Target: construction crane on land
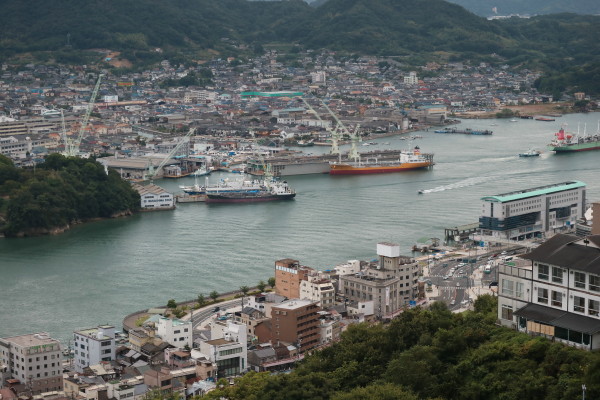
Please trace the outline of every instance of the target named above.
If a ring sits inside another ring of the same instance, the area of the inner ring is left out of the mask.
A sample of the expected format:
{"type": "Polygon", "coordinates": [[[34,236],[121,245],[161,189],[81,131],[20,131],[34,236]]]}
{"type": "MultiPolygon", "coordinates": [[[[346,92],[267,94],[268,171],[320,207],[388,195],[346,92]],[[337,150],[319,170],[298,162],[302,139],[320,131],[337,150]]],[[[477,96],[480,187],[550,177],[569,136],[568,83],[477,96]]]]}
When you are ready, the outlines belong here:
{"type": "MultiPolygon", "coordinates": [[[[78,134],[76,138],[71,140],[67,140],[66,136],[66,132],[64,132],[65,142],[65,155],[70,156],[78,156],[80,148],[81,142],[85,133],[86,128],[98,93],[103,74],[99,74],[98,79],[94,88],[80,127],[78,134]]],[[[64,118],[63,120],[63,132],[64,130],[64,118]]]]}
{"type": "Polygon", "coordinates": [[[195,128],[190,128],[188,132],[177,144],[167,155],[160,163],[155,169],[152,164],[150,164],[148,173],[145,178],[152,181],[159,172],[169,161],[181,148],[183,144],[189,142],[189,137],[195,132],[195,128]]]}

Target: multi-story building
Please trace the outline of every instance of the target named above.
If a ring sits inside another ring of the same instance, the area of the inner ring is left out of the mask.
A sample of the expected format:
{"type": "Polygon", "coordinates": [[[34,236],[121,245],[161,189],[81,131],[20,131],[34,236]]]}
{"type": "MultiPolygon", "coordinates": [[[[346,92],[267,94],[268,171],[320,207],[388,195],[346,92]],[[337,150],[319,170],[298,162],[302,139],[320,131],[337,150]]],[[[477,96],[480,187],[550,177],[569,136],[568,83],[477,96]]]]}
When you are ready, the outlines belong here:
{"type": "Polygon", "coordinates": [[[144,186],[136,184],[132,186],[137,190],[140,195],[141,201],[141,209],[170,209],[174,207],[174,198],[173,194],[156,185],[151,184],[144,186]]]}
{"type": "Polygon", "coordinates": [[[245,325],[229,321],[225,324],[220,322],[211,324],[211,334],[212,340],[203,341],[200,345],[200,351],[206,358],[212,362],[216,369],[216,378],[218,378],[238,375],[242,373],[248,368],[247,337],[245,325]]]}
{"type": "MultiPolygon", "coordinates": [[[[420,270],[418,264],[414,259],[400,255],[400,249],[398,245],[390,243],[379,243],[376,248],[379,259],[377,264],[368,266],[357,274],[340,276],[340,292],[348,302],[362,303],[373,302],[372,310],[378,318],[390,318],[418,295],[418,278],[420,270]]],[[[372,309],[365,305],[364,309],[372,309]]]]}
{"type": "Polygon", "coordinates": [[[574,346],[590,350],[600,349],[600,234],[581,238],[573,235],[557,234],[531,252],[520,257],[528,262],[523,266],[503,265],[499,267],[498,317],[501,324],[534,335],[541,335],[574,346]]]}
{"type": "Polygon", "coordinates": [[[62,355],[60,344],[57,340],[50,338],[47,333],[37,333],[10,337],[0,339],[0,365],[4,365],[5,371],[0,371],[0,386],[4,386],[6,379],[17,379],[28,387],[32,395],[53,391],[61,391],[63,387],[62,364],[61,366],[62,355]]]}
{"type": "Polygon", "coordinates": [[[482,198],[482,213],[479,219],[479,225],[482,235],[500,240],[504,239],[517,240],[542,236],[551,233],[569,231],[574,227],[577,220],[582,217],[585,211],[586,197],[586,184],[578,181],[569,181],[561,183],[501,194],[482,198]]]}
{"type": "Polygon", "coordinates": [[[185,347],[186,345],[191,348],[193,343],[192,333],[193,329],[191,321],[185,321],[178,319],[172,319],[164,317],[159,317],[156,326],[156,334],[164,341],[176,347],[185,347]]]}
{"type": "Polygon", "coordinates": [[[306,280],[310,272],[315,270],[308,267],[300,266],[299,261],[291,259],[283,259],[275,262],[275,278],[276,282],[275,289],[276,293],[289,299],[300,298],[300,284],[302,280],[306,280]]]}
{"type": "Polygon", "coordinates": [[[307,351],[318,345],[320,340],[319,333],[319,325],[320,325],[318,312],[320,309],[316,303],[309,300],[304,300],[294,299],[282,303],[272,307],[271,312],[271,338],[274,345],[282,342],[288,344],[293,344],[299,347],[301,352],[307,351]]]}
{"type": "Polygon", "coordinates": [[[96,328],[92,328],[83,330],[75,331],[73,336],[74,342],[74,366],[76,371],[81,373],[85,367],[97,364],[103,361],[110,361],[115,359],[115,327],[108,325],[101,325],[96,328]]]}
{"type": "Polygon", "coordinates": [[[314,275],[309,275],[306,280],[302,280],[300,283],[300,293],[299,298],[306,299],[316,302],[321,308],[326,309],[335,306],[335,290],[331,280],[322,278],[317,274],[314,275]]]}

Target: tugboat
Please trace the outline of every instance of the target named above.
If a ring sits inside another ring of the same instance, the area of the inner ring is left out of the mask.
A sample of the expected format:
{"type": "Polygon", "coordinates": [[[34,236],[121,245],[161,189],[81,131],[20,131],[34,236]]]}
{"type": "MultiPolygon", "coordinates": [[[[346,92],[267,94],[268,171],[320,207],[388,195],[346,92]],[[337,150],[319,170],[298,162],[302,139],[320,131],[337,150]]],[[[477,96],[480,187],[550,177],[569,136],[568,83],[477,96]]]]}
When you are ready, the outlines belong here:
{"type": "Polygon", "coordinates": [[[519,153],[519,157],[536,157],[540,155],[541,153],[540,151],[532,149],[530,149],[523,153],[519,153]]]}

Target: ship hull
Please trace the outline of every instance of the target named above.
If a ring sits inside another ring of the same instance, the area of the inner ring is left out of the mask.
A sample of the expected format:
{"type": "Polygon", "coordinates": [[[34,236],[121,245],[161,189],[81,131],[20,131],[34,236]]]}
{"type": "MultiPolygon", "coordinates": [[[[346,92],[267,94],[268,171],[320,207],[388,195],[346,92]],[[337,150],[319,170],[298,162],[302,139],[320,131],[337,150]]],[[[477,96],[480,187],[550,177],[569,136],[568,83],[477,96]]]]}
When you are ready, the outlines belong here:
{"type": "Polygon", "coordinates": [[[414,163],[404,163],[396,165],[384,166],[370,166],[366,165],[356,166],[349,164],[339,164],[331,165],[330,170],[330,175],[349,175],[374,174],[400,172],[410,170],[430,167],[434,164],[430,162],[416,162],[414,163]]]}
{"type": "Polygon", "coordinates": [[[549,150],[554,151],[557,153],[563,153],[576,152],[596,150],[600,150],[600,142],[592,142],[590,143],[584,143],[576,144],[561,146],[548,146],[549,150]]]}
{"type": "Polygon", "coordinates": [[[290,200],[294,199],[296,193],[287,193],[278,195],[272,194],[207,194],[205,201],[207,203],[242,203],[265,202],[275,201],[290,200]]]}

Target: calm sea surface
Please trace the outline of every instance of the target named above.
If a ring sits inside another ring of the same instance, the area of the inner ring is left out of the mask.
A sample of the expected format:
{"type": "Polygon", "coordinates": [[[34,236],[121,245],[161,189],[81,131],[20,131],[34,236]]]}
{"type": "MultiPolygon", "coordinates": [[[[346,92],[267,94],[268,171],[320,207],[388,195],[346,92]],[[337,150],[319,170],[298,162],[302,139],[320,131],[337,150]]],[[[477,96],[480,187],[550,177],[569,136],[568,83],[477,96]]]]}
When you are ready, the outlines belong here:
{"type": "MultiPolygon", "coordinates": [[[[578,122],[587,125],[588,132],[596,132],[600,113],[567,115],[550,122],[530,120],[465,120],[457,127],[494,130],[493,136],[449,135],[418,131],[423,137],[412,142],[426,152],[435,152],[436,166],[430,170],[368,176],[343,176],[311,175],[286,178],[299,194],[293,202],[231,205],[181,204],[176,210],[138,215],[128,218],[85,224],[59,236],[0,240],[0,337],[42,331],[66,341],[74,330],[109,323],[121,327],[122,318],[127,314],[147,307],[165,305],[169,299],[186,300],[214,290],[224,292],[273,277],[274,260],[290,257],[314,268],[325,269],[352,259],[374,259],[377,242],[388,241],[400,244],[406,254],[419,238],[443,237],[443,228],[477,221],[483,196],[570,180],[580,180],[588,184],[588,200],[600,200],[600,151],[556,156],[544,148],[563,122],[576,131],[578,122]],[[519,158],[517,154],[531,148],[545,151],[540,158],[519,158]],[[417,195],[419,189],[425,189],[427,194],[417,195]]],[[[377,145],[361,147],[360,151],[378,148],[407,148],[410,141],[390,137],[377,140],[377,145]]],[[[176,191],[179,184],[193,184],[192,177],[177,181],[157,181],[166,189],[176,191]]],[[[329,149],[312,147],[308,151],[319,154],[329,149]]]]}

